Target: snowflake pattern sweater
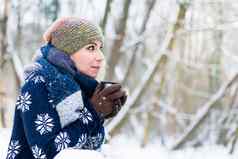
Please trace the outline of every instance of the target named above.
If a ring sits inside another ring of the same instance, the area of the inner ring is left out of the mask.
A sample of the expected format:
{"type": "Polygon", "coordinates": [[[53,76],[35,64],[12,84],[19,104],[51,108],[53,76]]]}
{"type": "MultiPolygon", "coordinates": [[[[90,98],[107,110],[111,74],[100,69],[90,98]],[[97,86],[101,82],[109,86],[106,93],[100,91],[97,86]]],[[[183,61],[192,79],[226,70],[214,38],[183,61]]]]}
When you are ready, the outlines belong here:
{"type": "Polygon", "coordinates": [[[94,90],[97,84],[96,80],[91,79],[84,75],[79,73],[73,75],[67,71],[49,62],[42,52],[43,55],[36,58],[34,64],[26,70],[25,82],[21,89],[19,96],[16,103],[15,113],[11,139],[8,148],[7,159],[51,159],[62,150],[69,147],[84,149],[92,149],[96,150],[100,148],[105,136],[103,124],[104,121],[100,118],[89,101],[89,97],[94,90]]]}

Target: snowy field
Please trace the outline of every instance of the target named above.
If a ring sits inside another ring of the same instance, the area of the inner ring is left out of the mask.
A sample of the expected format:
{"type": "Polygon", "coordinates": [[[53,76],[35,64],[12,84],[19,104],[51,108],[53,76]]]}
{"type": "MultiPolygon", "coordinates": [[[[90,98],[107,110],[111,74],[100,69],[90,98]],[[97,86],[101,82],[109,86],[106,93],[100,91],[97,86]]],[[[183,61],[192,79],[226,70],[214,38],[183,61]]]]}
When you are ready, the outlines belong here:
{"type": "MultiPolygon", "coordinates": [[[[162,147],[158,144],[149,145],[145,148],[140,148],[137,144],[133,139],[121,136],[118,136],[112,140],[110,144],[107,144],[102,147],[101,153],[92,152],[88,153],[87,151],[83,152],[76,150],[67,150],[63,153],[58,156],[57,159],[69,158],[72,159],[111,159],[149,159],[202,159],[238,159],[238,152],[232,155],[228,154],[226,149],[220,146],[210,146],[199,148],[193,149],[195,148],[189,148],[182,150],[174,151],[170,151],[162,147]]],[[[10,137],[9,130],[4,129],[0,129],[0,159],[5,159],[9,137],[10,137]]]]}

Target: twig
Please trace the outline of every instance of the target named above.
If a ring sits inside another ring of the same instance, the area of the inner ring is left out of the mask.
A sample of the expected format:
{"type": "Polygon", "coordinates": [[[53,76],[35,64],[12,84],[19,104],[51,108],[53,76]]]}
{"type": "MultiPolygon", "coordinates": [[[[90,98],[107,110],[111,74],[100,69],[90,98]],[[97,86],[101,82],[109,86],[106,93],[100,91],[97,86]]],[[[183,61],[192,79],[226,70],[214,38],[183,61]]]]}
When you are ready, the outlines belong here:
{"type": "MultiPolygon", "coordinates": [[[[141,82],[140,87],[137,87],[136,89],[130,97],[127,103],[118,114],[117,116],[112,119],[108,125],[106,125],[106,129],[109,133],[113,131],[116,127],[122,120],[126,115],[130,109],[138,100],[142,93],[142,92],[148,83],[149,80],[153,75],[156,71],[155,71],[159,63],[163,57],[167,58],[168,57],[164,54],[158,54],[161,53],[166,52],[167,49],[169,44],[170,44],[171,40],[173,37],[173,33],[175,25],[171,25],[171,26],[168,31],[164,41],[158,53],[155,57],[155,61],[148,70],[145,74],[144,77],[141,82]]],[[[179,11],[179,10],[177,10],[177,13],[175,14],[176,18],[179,11]]]]}
{"type": "Polygon", "coordinates": [[[202,122],[208,114],[208,113],[212,107],[214,107],[216,102],[224,96],[226,91],[238,78],[238,71],[235,75],[222,86],[221,87],[216,94],[215,94],[211,97],[209,101],[202,106],[201,107],[202,109],[197,113],[195,118],[192,123],[185,131],[183,135],[171,146],[168,147],[171,149],[177,149],[183,145],[186,141],[187,139],[196,129],[202,122]]]}

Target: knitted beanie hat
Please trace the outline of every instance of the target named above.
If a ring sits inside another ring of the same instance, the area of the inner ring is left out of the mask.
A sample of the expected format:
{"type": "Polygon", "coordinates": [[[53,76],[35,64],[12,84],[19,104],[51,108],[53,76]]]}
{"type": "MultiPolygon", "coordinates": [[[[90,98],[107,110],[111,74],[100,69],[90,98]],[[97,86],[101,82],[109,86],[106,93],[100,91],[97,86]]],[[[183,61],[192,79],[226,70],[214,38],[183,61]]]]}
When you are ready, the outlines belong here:
{"type": "Polygon", "coordinates": [[[71,17],[67,17],[65,18],[61,18],[55,21],[44,34],[43,37],[46,42],[51,42],[51,44],[55,46],[58,49],[70,55],[76,52],[84,46],[88,44],[97,40],[103,43],[104,39],[103,40],[103,35],[101,30],[98,26],[87,20],[78,18],[71,17]]]}

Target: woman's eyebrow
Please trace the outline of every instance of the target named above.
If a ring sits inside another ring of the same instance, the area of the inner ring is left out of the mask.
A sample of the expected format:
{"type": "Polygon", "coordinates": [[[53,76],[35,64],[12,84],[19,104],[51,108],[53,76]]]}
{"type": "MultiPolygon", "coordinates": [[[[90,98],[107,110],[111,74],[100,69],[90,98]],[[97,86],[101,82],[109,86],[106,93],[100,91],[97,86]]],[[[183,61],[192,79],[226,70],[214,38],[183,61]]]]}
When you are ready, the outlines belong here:
{"type": "Polygon", "coordinates": [[[90,44],[89,42],[89,46],[91,44],[92,46],[92,44],[97,46],[97,43],[91,42],[90,44]]]}
{"type": "MultiPolygon", "coordinates": [[[[87,45],[91,45],[89,44],[93,45],[98,46],[97,43],[93,42],[91,42],[87,45]]],[[[102,47],[102,44],[100,44],[100,47],[102,47]]]]}

